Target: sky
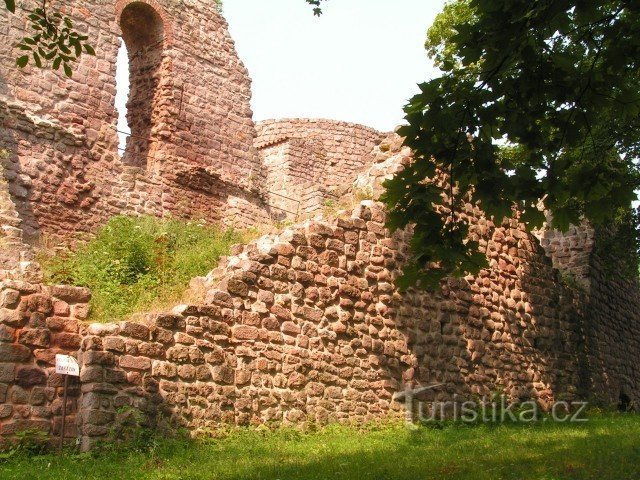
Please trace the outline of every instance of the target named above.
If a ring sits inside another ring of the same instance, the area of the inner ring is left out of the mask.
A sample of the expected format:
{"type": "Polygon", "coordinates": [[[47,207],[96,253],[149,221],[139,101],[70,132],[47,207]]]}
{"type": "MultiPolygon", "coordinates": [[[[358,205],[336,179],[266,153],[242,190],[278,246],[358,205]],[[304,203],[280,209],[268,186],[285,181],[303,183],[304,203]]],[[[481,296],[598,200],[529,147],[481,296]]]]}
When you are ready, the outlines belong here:
{"type": "MultiPolygon", "coordinates": [[[[444,4],[444,0],[329,0],[324,3],[322,17],[315,17],[310,6],[303,0],[224,0],[223,13],[227,21],[239,55],[249,71],[252,82],[254,120],[291,117],[326,118],[359,123],[389,132],[402,123],[402,107],[417,90],[416,84],[432,78],[436,73],[424,50],[426,31],[444,4]]],[[[119,91],[116,101],[122,116],[127,92],[126,52],[122,50],[117,74],[119,91]]],[[[126,123],[122,118],[119,129],[126,129],[126,123]]]]}

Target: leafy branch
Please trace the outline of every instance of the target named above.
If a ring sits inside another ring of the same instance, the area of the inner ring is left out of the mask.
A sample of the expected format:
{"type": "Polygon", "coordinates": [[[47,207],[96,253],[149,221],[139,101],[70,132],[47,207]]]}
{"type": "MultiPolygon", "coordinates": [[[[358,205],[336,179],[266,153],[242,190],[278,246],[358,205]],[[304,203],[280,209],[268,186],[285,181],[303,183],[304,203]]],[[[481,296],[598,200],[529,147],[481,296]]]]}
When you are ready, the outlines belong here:
{"type": "Polygon", "coordinates": [[[387,183],[383,199],[389,207],[389,228],[413,227],[412,257],[399,284],[435,289],[443,277],[475,274],[488,263],[472,230],[475,220],[465,213],[464,204],[469,202],[497,225],[513,217],[530,229],[542,226],[547,211],[551,214],[552,227],[562,230],[587,218],[594,225],[615,221],[636,196],[634,190],[640,187],[640,134],[629,127],[640,122],[640,77],[638,73],[640,11],[627,0],[584,2],[577,0],[455,0],[447,5],[428,33],[426,48],[444,74],[420,85],[420,91],[405,108],[407,124],[399,132],[413,151],[415,160],[387,183]]]}
{"type": "MultiPolygon", "coordinates": [[[[72,20],[58,12],[47,12],[47,0],[43,0],[40,7],[28,12],[28,18],[31,22],[32,35],[23,37],[21,41],[17,44],[17,48],[24,53],[16,59],[16,65],[22,68],[26,67],[31,60],[40,69],[50,61],[52,70],[57,70],[62,66],[64,72],[67,77],[71,77],[73,73],[72,64],[78,61],[82,54],[96,55],[94,49],[90,44],[86,43],[88,36],[82,35],[75,30],[72,20]]],[[[5,0],[6,7],[10,12],[15,13],[15,0],[5,0]]]]}

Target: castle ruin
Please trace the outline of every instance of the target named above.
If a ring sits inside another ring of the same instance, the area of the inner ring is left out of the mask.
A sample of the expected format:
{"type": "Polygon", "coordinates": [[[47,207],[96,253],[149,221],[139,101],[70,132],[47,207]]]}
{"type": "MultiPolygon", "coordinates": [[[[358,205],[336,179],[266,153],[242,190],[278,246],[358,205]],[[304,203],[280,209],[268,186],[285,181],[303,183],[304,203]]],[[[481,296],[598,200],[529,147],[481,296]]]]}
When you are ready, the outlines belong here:
{"type": "Polygon", "coordinates": [[[445,384],[433,394],[440,399],[489,395],[499,389],[514,399],[533,399],[545,406],[558,399],[586,399],[608,405],[640,402],[640,297],[636,279],[607,275],[596,232],[588,227],[574,227],[565,235],[546,230],[535,237],[514,221],[496,225],[469,206],[466,214],[474,219],[473,233],[487,251],[491,266],[477,276],[447,281],[440,293],[399,292],[393,283],[407,256],[410,231],[390,233],[385,229],[385,208],[374,200],[364,200],[329,221],[313,217],[327,205],[365,188],[375,199],[382,181],[412,158],[398,136],[339,121],[298,119],[252,122],[250,78],[236,52],[225,21],[212,2],[203,0],[87,0],[81,3],[61,0],[55,3],[92,41],[98,56],[83,56],[71,79],[49,69],[16,68],[13,46],[28,28],[23,15],[0,14],[4,42],[0,54],[0,147],[8,152],[1,165],[0,200],[0,436],[7,437],[30,427],[60,434],[61,379],[53,369],[55,353],[76,354],[83,370],[70,391],[66,437],[80,439],[84,449],[107,436],[121,406],[135,407],[152,418],[161,414],[192,431],[228,423],[237,425],[368,420],[402,412],[392,395],[407,385],[445,384]],[[201,301],[139,320],[100,325],[86,323],[90,291],[80,287],[43,285],[32,249],[44,238],[69,243],[120,214],[185,217],[244,227],[289,220],[294,226],[239,247],[207,276],[193,281],[203,293],[201,301]],[[120,37],[127,44],[131,89],[126,112],[131,131],[124,150],[118,150],[115,73],[120,37]],[[569,274],[575,281],[571,287],[562,279],[569,274]]]}

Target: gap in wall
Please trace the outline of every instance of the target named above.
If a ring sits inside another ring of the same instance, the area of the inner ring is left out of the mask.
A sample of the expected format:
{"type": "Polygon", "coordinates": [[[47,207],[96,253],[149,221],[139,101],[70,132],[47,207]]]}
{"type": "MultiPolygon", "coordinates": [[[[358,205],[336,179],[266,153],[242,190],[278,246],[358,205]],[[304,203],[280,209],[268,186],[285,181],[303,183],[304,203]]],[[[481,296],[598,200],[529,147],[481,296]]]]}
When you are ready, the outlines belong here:
{"type": "Polygon", "coordinates": [[[121,158],[126,148],[127,137],[131,134],[131,130],[127,120],[127,105],[130,89],[129,66],[128,53],[124,39],[120,38],[120,46],[118,52],[116,63],[116,91],[115,104],[118,114],[117,128],[118,132],[118,153],[121,158]]]}

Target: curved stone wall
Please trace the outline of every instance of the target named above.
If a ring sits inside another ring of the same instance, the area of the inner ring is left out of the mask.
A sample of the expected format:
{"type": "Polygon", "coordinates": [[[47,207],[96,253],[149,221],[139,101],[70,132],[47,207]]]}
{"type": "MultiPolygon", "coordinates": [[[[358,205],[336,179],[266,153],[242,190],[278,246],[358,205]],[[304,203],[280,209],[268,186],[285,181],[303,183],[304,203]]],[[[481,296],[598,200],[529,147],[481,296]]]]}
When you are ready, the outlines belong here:
{"type": "Polygon", "coordinates": [[[293,220],[320,211],[327,202],[334,202],[353,181],[357,174],[373,163],[372,149],[383,139],[383,134],[371,128],[351,123],[320,119],[282,119],[259,122],[257,126],[258,135],[255,144],[258,149],[264,166],[266,178],[267,201],[275,218],[293,220]]]}

